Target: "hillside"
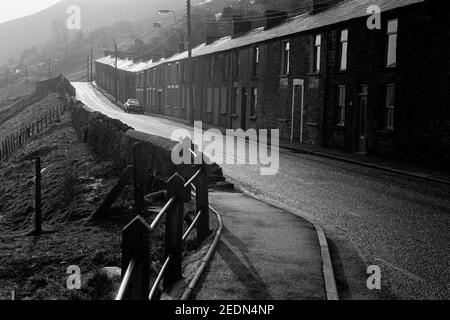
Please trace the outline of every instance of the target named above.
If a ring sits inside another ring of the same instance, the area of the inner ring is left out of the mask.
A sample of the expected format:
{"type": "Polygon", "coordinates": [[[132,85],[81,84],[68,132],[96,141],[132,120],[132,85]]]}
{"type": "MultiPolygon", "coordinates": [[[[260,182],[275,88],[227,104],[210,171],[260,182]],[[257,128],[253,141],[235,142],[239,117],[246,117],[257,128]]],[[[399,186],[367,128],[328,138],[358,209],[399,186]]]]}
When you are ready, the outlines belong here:
{"type": "Polygon", "coordinates": [[[83,32],[87,32],[92,30],[101,26],[110,25],[116,22],[125,20],[136,21],[146,18],[155,20],[160,19],[157,11],[162,8],[183,8],[184,4],[184,0],[77,0],[63,0],[55,5],[33,15],[10,21],[0,24],[0,63],[15,55],[26,48],[44,43],[51,39],[51,25],[53,21],[58,20],[64,24],[68,20],[67,8],[72,5],[76,5],[80,7],[81,11],[81,27],[83,32]]]}

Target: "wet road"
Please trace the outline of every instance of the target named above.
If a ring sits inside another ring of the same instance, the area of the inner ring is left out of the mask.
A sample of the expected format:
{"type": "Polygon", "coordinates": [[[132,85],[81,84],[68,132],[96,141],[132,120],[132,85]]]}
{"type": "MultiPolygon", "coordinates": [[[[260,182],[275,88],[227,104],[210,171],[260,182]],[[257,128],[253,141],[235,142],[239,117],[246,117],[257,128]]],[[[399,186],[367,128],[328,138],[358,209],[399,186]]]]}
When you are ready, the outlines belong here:
{"type": "MultiPolygon", "coordinates": [[[[273,176],[261,176],[259,165],[223,165],[224,173],[237,184],[250,191],[282,203],[297,210],[321,223],[330,239],[336,242],[336,250],[342,258],[342,274],[349,283],[350,291],[355,290],[348,297],[363,297],[365,288],[359,283],[353,284],[354,271],[352,271],[355,261],[360,257],[365,265],[378,265],[382,272],[382,286],[383,296],[412,299],[450,299],[450,187],[327,159],[281,151],[279,173],[273,176]],[[348,247],[353,253],[347,255],[348,247]]],[[[170,138],[172,131],[181,127],[189,129],[186,125],[157,117],[127,114],[116,107],[98,92],[94,91],[87,84],[75,83],[78,98],[94,109],[121,120],[138,130],[170,138]]],[[[358,277],[366,277],[360,269],[358,277]]]]}

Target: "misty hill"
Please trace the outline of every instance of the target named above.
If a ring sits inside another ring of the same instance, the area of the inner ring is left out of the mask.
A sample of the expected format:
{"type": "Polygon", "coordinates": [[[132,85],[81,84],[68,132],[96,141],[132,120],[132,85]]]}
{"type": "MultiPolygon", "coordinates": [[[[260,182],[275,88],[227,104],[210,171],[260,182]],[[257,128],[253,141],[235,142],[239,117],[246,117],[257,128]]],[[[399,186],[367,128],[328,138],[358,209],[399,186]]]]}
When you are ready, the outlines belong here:
{"type": "Polygon", "coordinates": [[[158,9],[183,9],[185,0],[63,0],[53,6],[35,14],[0,24],[0,62],[9,56],[15,55],[19,52],[29,47],[47,42],[51,39],[51,23],[55,20],[59,20],[65,24],[69,16],[67,13],[67,8],[72,5],[78,5],[81,9],[81,25],[83,32],[87,32],[104,25],[110,25],[116,22],[124,20],[137,21],[147,17],[150,19],[159,19],[157,13],[158,9]]]}

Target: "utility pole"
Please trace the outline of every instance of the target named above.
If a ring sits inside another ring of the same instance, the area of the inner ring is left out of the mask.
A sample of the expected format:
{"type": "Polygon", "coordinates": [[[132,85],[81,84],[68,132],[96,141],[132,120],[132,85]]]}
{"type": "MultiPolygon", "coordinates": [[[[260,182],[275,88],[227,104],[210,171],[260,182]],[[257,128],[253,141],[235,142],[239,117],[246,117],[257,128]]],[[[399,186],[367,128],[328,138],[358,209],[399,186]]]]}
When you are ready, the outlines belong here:
{"type": "Polygon", "coordinates": [[[117,105],[118,99],[118,51],[117,42],[115,42],[115,101],[117,105]]]}
{"type": "Polygon", "coordinates": [[[8,68],[6,64],[5,66],[5,87],[9,86],[8,85],[8,68]]]}
{"type": "MultiPolygon", "coordinates": [[[[187,29],[188,33],[187,37],[188,57],[188,63],[189,69],[192,74],[194,73],[192,59],[192,34],[191,13],[191,0],[186,0],[187,19],[187,29]]],[[[193,99],[193,86],[190,86],[189,91],[188,89],[189,99],[189,104],[191,119],[189,120],[194,121],[193,99]]],[[[192,79],[193,78],[193,74],[191,78],[192,79]]]]}
{"type": "Polygon", "coordinates": [[[28,86],[28,67],[26,64],[25,69],[26,83],[27,88],[28,86]]]}
{"type": "Polygon", "coordinates": [[[51,77],[51,59],[49,56],[48,61],[48,79],[52,78],[51,77]]]}
{"type": "Polygon", "coordinates": [[[88,83],[89,81],[89,75],[90,73],[89,68],[90,62],[90,58],[89,54],[87,54],[86,65],[86,78],[88,83]]]}
{"type": "Polygon", "coordinates": [[[91,46],[91,66],[90,64],[91,71],[90,80],[92,83],[93,79],[93,46],[91,46]]]}

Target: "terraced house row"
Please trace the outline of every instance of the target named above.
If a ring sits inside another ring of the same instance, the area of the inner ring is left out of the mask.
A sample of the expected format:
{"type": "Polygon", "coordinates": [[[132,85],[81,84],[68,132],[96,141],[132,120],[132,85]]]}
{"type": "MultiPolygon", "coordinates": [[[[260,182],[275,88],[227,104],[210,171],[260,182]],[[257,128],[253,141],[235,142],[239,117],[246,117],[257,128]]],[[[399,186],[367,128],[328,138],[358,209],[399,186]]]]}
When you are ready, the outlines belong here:
{"type": "Polygon", "coordinates": [[[308,13],[288,18],[286,13],[267,11],[265,27],[251,29],[251,22],[236,17],[233,22],[234,35],[223,38],[208,37],[206,42],[194,48],[192,63],[188,63],[188,51],[162,56],[154,52],[136,58],[118,53],[117,62],[118,75],[116,80],[116,56],[111,52],[96,62],[96,82],[114,95],[117,87],[118,97],[123,103],[128,98],[138,98],[149,113],[156,113],[189,120],[201,120],[211,125],[224,128],[256,128],[279,129],[281,138],[293,141],[362,153],[413,160],[447,166],[450,160],[450,146],[449,85],[450,81],[449,42],[441,39],[450,39],[449,14],[444,1],[416,0],[373,0],[321,1],[315,0],[308,13]]]}

